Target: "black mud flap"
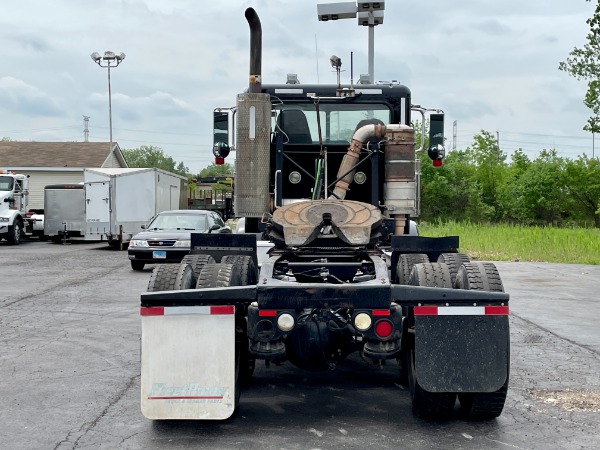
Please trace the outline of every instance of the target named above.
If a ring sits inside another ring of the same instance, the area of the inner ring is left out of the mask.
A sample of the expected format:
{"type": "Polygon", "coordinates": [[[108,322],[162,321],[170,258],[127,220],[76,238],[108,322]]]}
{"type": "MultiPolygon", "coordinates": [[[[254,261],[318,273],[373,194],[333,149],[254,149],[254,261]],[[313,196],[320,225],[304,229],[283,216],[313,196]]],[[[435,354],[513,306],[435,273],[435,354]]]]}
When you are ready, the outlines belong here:
{"type": "Polygon", "coordinates": [[[508,316],[489,316],[484,315],[464,316],[436,316],[415,316],[415,366],[418,383],[426,390],[432,392],[493,392],[499,390],[504,384],[508,375],[509,363],[509,323],[508,316]]]}

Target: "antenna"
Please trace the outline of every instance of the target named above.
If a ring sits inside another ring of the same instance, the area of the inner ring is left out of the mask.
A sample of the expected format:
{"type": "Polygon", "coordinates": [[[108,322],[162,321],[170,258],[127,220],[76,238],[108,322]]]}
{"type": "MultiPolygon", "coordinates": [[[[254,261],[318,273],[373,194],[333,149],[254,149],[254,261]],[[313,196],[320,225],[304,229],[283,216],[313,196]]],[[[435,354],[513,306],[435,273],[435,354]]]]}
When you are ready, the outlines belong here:
{"type": "Polygon", "coordinates": [[[353,52],[351,52],[350,59],[350,88],[353,90],[353,52]]]}
{"type": "Polygon", "coordinates": [[[88,142],[89,140],[89,130],[88,126],[90,117],[88,116],[83,115],[84,127],[84,142],[88,142]]]}

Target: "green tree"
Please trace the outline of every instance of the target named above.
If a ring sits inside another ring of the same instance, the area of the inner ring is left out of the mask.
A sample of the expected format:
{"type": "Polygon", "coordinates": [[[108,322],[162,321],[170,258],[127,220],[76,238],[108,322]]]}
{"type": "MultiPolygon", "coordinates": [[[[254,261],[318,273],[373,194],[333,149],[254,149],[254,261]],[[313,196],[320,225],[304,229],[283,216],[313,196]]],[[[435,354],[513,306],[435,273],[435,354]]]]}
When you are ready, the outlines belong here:
{"type": "Polygon", "coordinates": [[[566,160],[557,156],[556,150],[542,150],[538,158],[530,163],[523,154],[518,154],[516,166],[511,167],[511,173],[499,193],[499,198],[503,204],[504,218],[526,224],[554,224],[569,217],[570,205],[570,199],[564,186],[564,173],[566,160]]]}
{"type": "Polygon", "coordinates": [[[442,167],[434,167],[428,157],[423,158],[421,162],[421,219],[426,220],[444,220],[473,221],[477,222],[490,220],[494,210],[483,202],[480,186],[476,180],[476,168],[470,161],[465,151],[449,152],[442,167]]]}
{"type": "Polygon", "coordinates": [[[234,173],[233,167],[229,163],[225,163],[221,165],[218,165],[213,163],[201,170],[198,176],[199,178],[206,177],[225,175],[230,175],[234,173]]]}
{"type": "Polygon", "coordinates": [[[573,77],[579,80],[583,79],[588,80],[588,88],[584,98],[584,104],[591,110],[593,114],[588,120],[583,129],[590,132],[597,133],[600,131],[600,2],[599,2],[592,17],[586,21],[590,29],[586,37],[587,43],[581,48],[574,48],[569,54],[569,58],[559,64],[559,69],[566,72],[573,77]]]}
{"type": "Polygon", "coordinates": [[[581,209],[583,217],[593,220],[595,227],[600,228],[600,162],[598,159],[588,158],[585,154],[576,160],[570,160],[566,162],[564,181],[569,194],[581,209]]]}
{"type": "Polygon", "coordinates": [[[468,159],[476,168],[473,181],[477,182],[481,190],[481,197],[483,202],[494,209],[494,218],[499,219],[503,213],[499,210],[498,193],[498,189],[503,185],[506,172],[506,161],[507,155],[499,149],[496,137],[488,131],[482,130],[481,133],[474,136],[474,143],[466,149],[465,155],[468,159]]]}
{"type": "Polygon", "coordinates": [[[138,148],[122,150],[129,167],[135,167],[139,168],[143,167],[152,168],[156,168],[179,174],[184,176],[190,171],[183,162],[177,163],[172,157],[165,155],[162,148],[154,146],[145,146],[145,145],[138,148]]]}

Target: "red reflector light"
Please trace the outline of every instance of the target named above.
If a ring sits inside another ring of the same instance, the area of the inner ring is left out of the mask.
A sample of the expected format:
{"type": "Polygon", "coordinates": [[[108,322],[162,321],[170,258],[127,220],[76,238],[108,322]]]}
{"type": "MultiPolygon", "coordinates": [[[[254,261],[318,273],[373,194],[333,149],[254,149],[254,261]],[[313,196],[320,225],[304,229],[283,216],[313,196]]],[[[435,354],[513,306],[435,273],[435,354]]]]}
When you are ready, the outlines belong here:
{"type": "Polygon", "coordinates": [[[443,161],[440,159],[437,159],[433,160],[433,166],[438,167],[442,166],[443,165],[443,161]]]}
{"type": "Polygon", "coordinates": [[[221,157],[215,157],[215,165],[223,165],[225,161],[225,159],[221,157]]]}
{"type": "Polygon", "coordinates": [[[373,316],[390,316],[390,310],[373,310],[372,313],[373,316]]]}
{"type": "Polygon", "coordinates": [[[140,310],[140,315],[143,316],[160,316],[164,315],[164,307],[141,307],[140,310]]]}
{"type": "Polygon", "coordinates": [[[258,315],[261,317],[274,317],[277,315],[277,311],[275,310],[259,310],[259,311],[258,315]]]}
{"type": "Polygon", "coordinates": [[[486,306],[485,309],[485,315],[508,315],[509,313],[509,307],[507,306],[486,306]]]}
{"type": "Polygon", "coordinates": [[[392,323],[387,320],[381,320],[376,323],[375,328],[375,332],[379,337],[384,338],[389,337],[393,331],[393,327],[392,323]]]}
{"type": "Polygon", "coordinates": [[[210,314],[213,315],[230,314],[234,314],[234,306],[230,305],[224,305],[222,306],[211,306],[210,309],[210,314]]]}
{"type": "Polygon", "coordinates": [[[414,315],[437,315],[438,313],[438,307],[436,306],[415,306],[414,309],[414,315]]]}

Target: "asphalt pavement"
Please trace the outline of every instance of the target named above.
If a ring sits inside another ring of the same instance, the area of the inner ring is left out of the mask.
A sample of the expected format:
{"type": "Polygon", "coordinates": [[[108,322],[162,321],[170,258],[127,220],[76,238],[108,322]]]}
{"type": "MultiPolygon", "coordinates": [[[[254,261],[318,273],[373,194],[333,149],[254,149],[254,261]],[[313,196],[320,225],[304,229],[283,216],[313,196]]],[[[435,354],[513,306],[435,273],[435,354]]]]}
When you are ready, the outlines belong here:
{"type": "Polygon", "coordinates": [[[166,449],[197,448],[224,449],[387,449],[408,448],[499,449],[598,448],[600,419],[600,333],[598,305],[600,301],[600,267],[592,266],[512,262],[496,263],[511,299],[511,379],[505,411],[498,419],[486,422],[466,422],[457,411],[451,421],[427,422],[413,416],[408,392],[398,384],[398,369],[392,362],[380,370],[353,356],[332,372],[308,373],[288,364],[257,367],[253,383],[243,391],[238,415],[224,422],[175,421],[155,422],[145,419],[139,410],[140,369],[139,362],[140,338],[139,295],[146,287],[151,271],[133,272],[125,253],[100,244],[55,244],[30,241],[14,248],[0,242],[0,346],[0,447],[10,449],[166,449]]]}

